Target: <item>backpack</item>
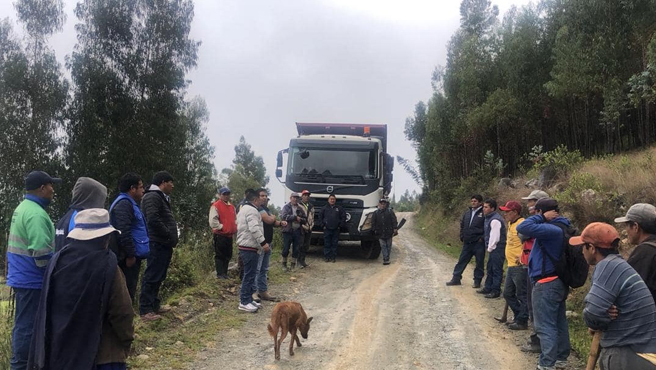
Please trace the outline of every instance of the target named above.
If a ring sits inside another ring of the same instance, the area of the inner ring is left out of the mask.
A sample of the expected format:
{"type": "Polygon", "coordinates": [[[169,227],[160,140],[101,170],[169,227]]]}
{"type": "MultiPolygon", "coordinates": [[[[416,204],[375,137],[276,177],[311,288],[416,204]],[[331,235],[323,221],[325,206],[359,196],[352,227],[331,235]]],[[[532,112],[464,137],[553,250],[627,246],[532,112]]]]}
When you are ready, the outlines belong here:
{"type": "MultiPolygon", "coordinates": [[[[557,260],[544,249],[542,249],[544,255],[552,262],[556,269],[556,273],[559,279],[567,286],[573,288],[578,288],[584,285],[587,279],[589,271],[589,266],[583,255],[582,250],[583,246],[571,246],[569,243],[569,238],[578,234],[578,229],[566,226],[559,223],[552,223],[562,229],[563,233],[563,246],[561,254],[557,260]]],[[[542,271],[544,274],[545,266],[545,260],[543,257],[542,266],[542,271]]]]}

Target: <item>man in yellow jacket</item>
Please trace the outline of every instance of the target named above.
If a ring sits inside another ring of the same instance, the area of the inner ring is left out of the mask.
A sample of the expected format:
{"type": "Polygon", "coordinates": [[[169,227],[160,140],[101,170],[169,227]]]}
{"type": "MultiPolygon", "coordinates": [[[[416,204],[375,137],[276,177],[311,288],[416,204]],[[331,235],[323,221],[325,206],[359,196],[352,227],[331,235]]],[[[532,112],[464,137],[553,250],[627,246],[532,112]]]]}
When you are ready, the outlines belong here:
{"type": "Polygon", "coordinates": [[[521,216],[522,207],[520,203],[515,201],[509,201],[503,206],[499,207],[500,211],[504,211],[504,217],[508,225],[507,239],[505,252],[507,264],[507,271],[503,295],[514,314],[514,320],[508,323],[508,327],[512,330],[526,330],[528,326],[527,285],[527,269],[521,265],[520,260],[523,250],[523,244],[519,236],[516,227],[525,220],[521,216]]]}

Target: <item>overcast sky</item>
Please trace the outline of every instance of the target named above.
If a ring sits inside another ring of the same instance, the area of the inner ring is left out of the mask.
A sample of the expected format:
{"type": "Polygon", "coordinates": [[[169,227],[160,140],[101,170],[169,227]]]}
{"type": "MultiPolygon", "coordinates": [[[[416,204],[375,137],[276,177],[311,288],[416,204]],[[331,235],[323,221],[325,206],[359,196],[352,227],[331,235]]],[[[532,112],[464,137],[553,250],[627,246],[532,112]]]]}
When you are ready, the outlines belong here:
{"type": "MultiPolygon", "coordinates": [[[[272,201],[279,206],[283,203],[283,188],[274,175],[277,151],[286,147],[290,138],[296,135],[295,122],[387,123],[389,133],[388,152],[414,160],[416,154],[403,135],[405,119],[413,113],[414,106],[419,100],[427,101],[431,95],[430,77],[435,66],[446,64],[446,43],[459,25],[459,1],[419,0],[324,0],[305,1],[236,0],[195,0],[195,17],[190,37],[202,41],[197,68],[187,75],[192,82],[188,92],[189,98],[200,94],[206,101],[211,114],[207,133],[216,150],[216,165],[218,170],[229,166],[234,156],[234,146],[243,134],[257,154],[263,156],[271,181],[272,201]]],[[[63,32],[52,37],[51,42],[63,66],[65,56],[72,52],[76,39],[74,26],[78,21],[72,12],[77,1],[65,0],[67,19],[63,32]]],[[[398,165],[395,169],[395,191],[397,198],[407,189],[419,191],[419,187],[398,165]]],[[[15,12],[10,0],[0,0],[0,16],[15,19],[15,12]]],[[[523,5],[527,0],[493,0],[503,14],[512,4],[523,5]]]]}

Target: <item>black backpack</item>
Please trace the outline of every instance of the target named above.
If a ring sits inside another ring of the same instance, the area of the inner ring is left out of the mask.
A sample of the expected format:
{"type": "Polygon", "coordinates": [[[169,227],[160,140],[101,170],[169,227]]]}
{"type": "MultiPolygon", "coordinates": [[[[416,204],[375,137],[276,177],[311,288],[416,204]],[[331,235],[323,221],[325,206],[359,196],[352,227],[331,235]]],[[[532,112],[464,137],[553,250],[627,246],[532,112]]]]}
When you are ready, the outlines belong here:
{"type": "MultiPolygon", "coordinates": [[[[562,229],[563,233],[563,248],[560,256],[556,259],[552,256],[543,248],[543,255],[547,257],[554,264],[558,278],[567,286],[573,288],[577,288],[583,286],[587,279],[589,271],[589,266],[583,255],[582,250],[583,246],[571,246],[569,243],[569,238],[578,234],[578,230],[556,222],[552,224],[562,229]]],[[[543,256],[542,267],[542,273],[544,274],[546,260],[543,256]]]]}

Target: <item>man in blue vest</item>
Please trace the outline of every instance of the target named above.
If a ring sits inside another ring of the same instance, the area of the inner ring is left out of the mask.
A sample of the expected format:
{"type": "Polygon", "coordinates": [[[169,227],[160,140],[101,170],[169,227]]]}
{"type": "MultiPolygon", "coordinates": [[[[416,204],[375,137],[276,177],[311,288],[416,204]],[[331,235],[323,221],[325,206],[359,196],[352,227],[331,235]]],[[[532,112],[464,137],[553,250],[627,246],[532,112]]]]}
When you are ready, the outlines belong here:
{"type": "Polygon", "coordinates": [[[149,239],[144,218],[139,206],[144,194],[144,187],[141,177],[133,173],[126,173],[119,181],[119,194],[110,207],[110,221],[113,227],[121,232],[118,237],[116,254],[119,266],[125,276],[126,284],[131,298],[134,302],[142,259],[148,257],[149,247],[149,239]]]}
{"type": "Polygon", "coordinates": [[[507,229],[505,221],[501,215],[497,212],[497,202],[493,199],[486,199],[483,205],[483,212],[485,216],[484,229],[484,235],[485,243],[488,253],[487,275],[484,288],[477,291],[480,294],[485,294],[485,298],[498,298],[501,293],[501,284],[503,276],[503,265],[505,258],[506,235],[507,229]]]}

